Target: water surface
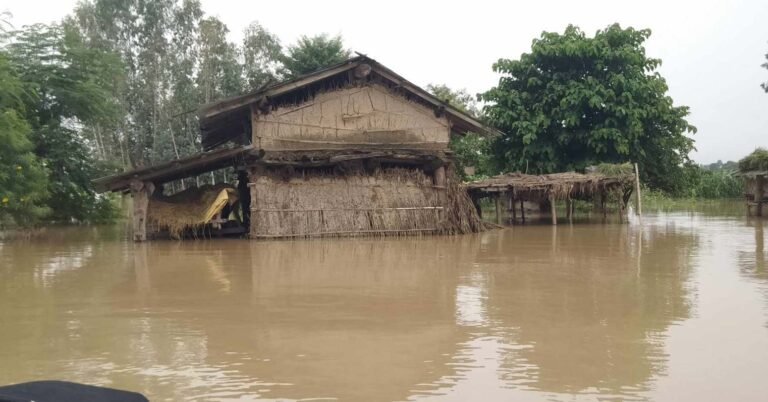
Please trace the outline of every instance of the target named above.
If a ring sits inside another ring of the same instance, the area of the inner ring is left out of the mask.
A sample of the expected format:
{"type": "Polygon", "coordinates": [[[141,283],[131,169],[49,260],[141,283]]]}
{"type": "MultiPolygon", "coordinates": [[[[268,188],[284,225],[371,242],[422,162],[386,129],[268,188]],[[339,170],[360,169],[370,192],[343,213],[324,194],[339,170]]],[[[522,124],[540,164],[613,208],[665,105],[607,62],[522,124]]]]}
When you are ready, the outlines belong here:
{"type": "Polygon", "coordinates": [[[251,242],[246,240],[170,241],[137,244],[127,241],[123,227],[50,229],[39,239],[0,243],[0,384],[43,379],[62,379],[139,391],[156,401],[323,400],[356,401],[388,401],[713,400],[764,401],[768,392],[768,278],[765,240],[766,222],[744,217],[738,207],[711,206],[694,211],[653,213],[627,224],[584,222],[574,225],[525,225],[468,236],[306,240],[251,242]]]}

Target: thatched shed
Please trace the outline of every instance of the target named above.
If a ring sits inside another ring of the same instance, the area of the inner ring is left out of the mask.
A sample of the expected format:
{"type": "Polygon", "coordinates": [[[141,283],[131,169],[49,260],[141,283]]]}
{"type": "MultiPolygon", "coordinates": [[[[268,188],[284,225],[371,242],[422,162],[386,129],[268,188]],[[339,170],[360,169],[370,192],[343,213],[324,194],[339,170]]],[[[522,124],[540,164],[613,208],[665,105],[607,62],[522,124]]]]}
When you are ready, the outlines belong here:
{"type": "Polygon", "coordinates": [[[469,183],[465,186],[479,211],[479,200],[483,198],[491,198],[495,201],[497,222],[501,224],[501,206],[502,200],[506,201],[513,221],[517,218],[517,204],[520,203],[520,217],[524,222],[525,216],[524,202],[532,202],[550,206],[553,224],[557,224],[557,216],[555,206],[557,201],[562,200],[566,202],[566,212],[569,219],[572,214],[572,200],[589,200],[599,204],[604,214],[606,210],[606,202],[610,196],[617,201],[619,216],[623,215],[625,203],[632,191],[636,176],[626,171],[618,171],[613,174],[602,174],[597,172],[585,174],[571,172],[539,175],[532,175],[517,173],[504,174],[469,183]]]}
{"type": "Polygon", "coordinates": [[[237,169],[236,198],[242,212],[240,225],[254,238],[403,234],[416,233],[463,233],[481,230],[481,223],[471,201],[453,173],[452,155],[448,148],[450,136],[469,132],[488,133],[492,131],[475,119],[432,95],[368,57],[360,56],[334,66],[244,95],[203,106],[198,113],[205,152],[191,157],[98,180],[96,184],[102,190],[131,192],[135,200],[135,240],[145,240],[147,216],[152,216],[154,189],[165,182],[228,166],[237,169]]]}
{"type": "Polygon", "coordinates": [[[753,207],[755,216],[763,216],[765,204],[768,204],[768,195],[766,189],[766,179],[768,176],[768,150],[762,148],[758,148],[749,155],[739,161],[739,175],[744,178],[745,186],[745,198],[747,206],[748,215],[752,215],[753,207]]]}

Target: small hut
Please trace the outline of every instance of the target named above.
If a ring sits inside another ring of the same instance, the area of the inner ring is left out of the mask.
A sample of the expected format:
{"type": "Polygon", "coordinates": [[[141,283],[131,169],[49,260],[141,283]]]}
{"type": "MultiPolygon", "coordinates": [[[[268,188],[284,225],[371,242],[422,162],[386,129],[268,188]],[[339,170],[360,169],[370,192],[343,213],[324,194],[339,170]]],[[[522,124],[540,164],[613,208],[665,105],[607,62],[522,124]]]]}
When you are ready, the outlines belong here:
{"type": "Polygon", "coordinates": [[[571,172],[540,175],[532,175],[517,173],[504,174],[468,183],[466,187],[479,213],[480,213],[480,199],[489,198],[494,200],[497,224],[502,224],[502,205],[505,203],[513,223],[517,220],[519,203],[519,217],[524,222],[526,218],[524,206],[526,202],[539,204],[541,210],[549,208],[553,225],[557,223],[556,202],[565,200],[566,216],[570,219],[573,213],[573,200],[589,200],[598,205],[605,216],[607,209],[607,200],[612,199],[616,201],[619,217],[623,216],[626,202],[631,194],[636,176],[628,172],[631,167],[627,166],[626,172],[618,171],[611,175],[594,172],[585,174],[571,172]]]}
{"type": "Polygon", "coordinates": [[[448,148],[450,136],[474,132],[487,134],[492,131],[477,120],[437,98],[370,58],[359,56],[339,64],[247,94],[203,106],[198,112],[204,152],[193,156],[96,180],[97,188],[103,191],[131,192],[134,199],[134,239],[140,241],[166,231],[179,235],[204,228],[248,233],[251,238],[267,238],[435,233],[466,233],[480,230],[482,224],[469,198],[453,173],[452,155],[448,148]],[[212,171],[231,166],[237,173],[237,180],[226,189],[197,190],[195,197],[161,195],[156,190],[167,182],[212,171]]]}
{"type": "Polygon", "coordinates": [[[765,204],[768,204],[768,194],[766,194],[766,179],[768,176],[768,150],[762,148],[758,148],[752,153],[739,161],[739,175],[744,179],[745,185],[745,198],[748,215],[752,215],[754,210],[754,216],[763,216],[765,204]]]}

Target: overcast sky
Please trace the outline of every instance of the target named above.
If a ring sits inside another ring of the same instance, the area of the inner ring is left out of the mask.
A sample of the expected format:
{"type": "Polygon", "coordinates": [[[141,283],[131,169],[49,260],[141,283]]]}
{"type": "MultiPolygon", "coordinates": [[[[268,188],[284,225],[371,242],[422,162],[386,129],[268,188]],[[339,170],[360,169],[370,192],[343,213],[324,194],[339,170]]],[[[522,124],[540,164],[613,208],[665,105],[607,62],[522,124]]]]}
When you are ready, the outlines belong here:
{"type": "MultiPolygon", "coordinates": [[[[326,0],[307,1],[201,0],[206,13],[220,18],[232,30],[232,40],[240,40],[242,28],[255,19],[288,45],[301,35],[322,33],[341,34],[350,49],[364,53],[396,71],[416,84],[443,83],[475,93],[485,91],[497,82],[498,76],[491,71],[491,66],[498,58],[515,58],[530,49],[531,40],[544,31],[562,31],[569,23],[577,25],[589,34],[614,22],[637,28],[650,28],[653,33],[647,44],[647,55],[664,60],[660,72],[666,78],[676,104],[691,107],[689,121],[697,127],[695,160],[702,163],[739,159],[758,146],[768,147],[768,96],[758,85],[768,80],[768,70],[760,67],[768,50],[768,0],[663,0],[625,1],[570,0],[510,1],[401,1],[371,2],[326,0]]],[[[72,10],[77,0],[0,0],[0,11],[11,11],[14,25],[56,21],[72,10]]]]}

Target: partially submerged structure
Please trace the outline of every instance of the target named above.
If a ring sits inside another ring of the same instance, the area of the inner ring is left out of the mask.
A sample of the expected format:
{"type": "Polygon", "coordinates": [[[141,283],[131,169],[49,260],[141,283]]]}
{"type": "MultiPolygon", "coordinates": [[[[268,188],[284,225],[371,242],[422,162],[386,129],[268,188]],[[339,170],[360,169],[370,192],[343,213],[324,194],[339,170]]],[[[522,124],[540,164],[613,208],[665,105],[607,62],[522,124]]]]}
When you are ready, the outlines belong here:
{"type": "Polygon", "coordinates": [[[745,185],[745,199],[747,207],[747,214],[752,215],[754,210],[754,216],[763,216],[766,204],[768,204],[768,195],[766,189],[768,174],[768,150],[759,148],[752,153],[739,161],[739,175],[744,179],[745,185]]]}
{"type": "Polygon", "coordinates": [[[199,115],[204,153],[181,159],[96,180],[97,188],[103,191],[130,192],[134,198],[134,240],[141,241],[165,231],[177,235],[202,228],[246,232],[253,238],[424,233],[462,233],[480,230],[482,224],[470,200],[453,175],[448,143],[451,135],[469,132],[490,133],[489,129],[475,119],[425,91],[370,58],[360,56],[331,67],[245,95],[223,100],[200,108],[199,115]],[[208,195],[166,197],[156,190],[164,183],[196,175],[230,166],[237,172],[237,183],[208,195]],[[198,203],[202,200],[218,200],[214,205],[173,208],[173,204],[198,203]],[[219,215],[210,219],[212,209],[219,215]]]}
{"type": "Polygon", "coordinates": [[[480,199],[491,198],[495,204],[497,223],[501,224],[502,210],[502,203],[506,203],[512,222],[516,221],[519,203],[520,220],[526,220],[524,202],[538,203],[543,210],[548,205],[553,225],[557,223],[556,201],[565,201],[567,218],[571,218],[573,211],[573,200],[588,200],[600,206],[604,216],[607,212],[607,201],[612,200],[616,203],[619,216],[623,216],[626,202],[631,194],[635,176],[628,173],[618,173],[611,175],[596,173],[583,174],[571,172],[541,175],[532,175],[517,173],[508,173],[469,183],[466,187],[478,211],[480,211],[480,199]]]}

